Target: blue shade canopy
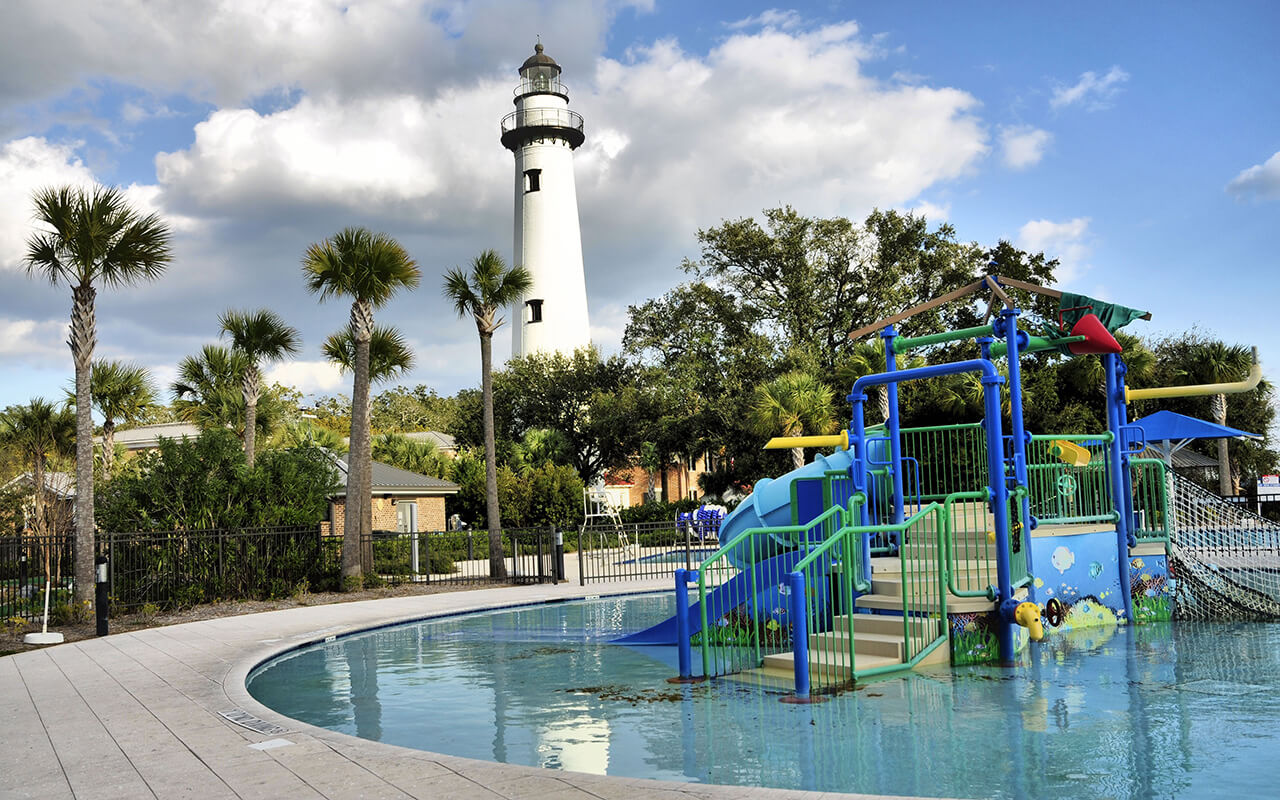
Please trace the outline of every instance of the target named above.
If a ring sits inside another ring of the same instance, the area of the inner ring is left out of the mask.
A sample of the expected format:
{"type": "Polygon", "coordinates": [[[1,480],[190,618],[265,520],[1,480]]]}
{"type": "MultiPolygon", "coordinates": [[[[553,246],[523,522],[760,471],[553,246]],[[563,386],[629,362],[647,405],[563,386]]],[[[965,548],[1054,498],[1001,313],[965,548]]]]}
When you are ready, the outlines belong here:
{"type": "Polygon", "coordinates": [[[1198,419],[1166,410],[1161,410],[1131,423],[1144,429],[1147,442],[1162,441],[1180,441],[1198,439],[1211,439],[1245,437],[1261,439],[1261,435],[1198,419]]]}

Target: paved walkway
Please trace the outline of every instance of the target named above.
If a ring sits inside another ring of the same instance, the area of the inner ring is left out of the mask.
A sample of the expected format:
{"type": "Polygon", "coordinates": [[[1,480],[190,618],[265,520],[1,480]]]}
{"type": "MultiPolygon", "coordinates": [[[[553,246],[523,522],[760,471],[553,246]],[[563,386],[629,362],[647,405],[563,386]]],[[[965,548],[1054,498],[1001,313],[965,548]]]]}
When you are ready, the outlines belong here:
{"type": "Polygon", "coordinates": [[[311,607],[225,618],[113,635],[0,658],[0,798],[559,798],[644,799],[852,797],[839,795],[615,778],[479,761],[385,745],[301,724],[275,713],[251,699],[244,686],[248,672],[267,657],[298,645],[377,625],[489,607],[668,587],[667,580],[623,583],[500,588],[311,607]],[[219,713],[237,711],[288,730],[261,734],[229,721],[219,713]]]}

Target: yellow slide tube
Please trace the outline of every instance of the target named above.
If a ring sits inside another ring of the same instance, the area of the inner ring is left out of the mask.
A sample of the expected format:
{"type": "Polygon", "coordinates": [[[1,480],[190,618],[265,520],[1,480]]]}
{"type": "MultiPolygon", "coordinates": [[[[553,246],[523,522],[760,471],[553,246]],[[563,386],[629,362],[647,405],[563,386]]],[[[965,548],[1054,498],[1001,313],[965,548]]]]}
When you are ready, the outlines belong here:
{"type": "Polygon", "coordinates": [[[1129,389],[1126,385],[1126,404],[1135,400],[1156,399],[1241,393],[1252,390],[1257,387],[1262,377],[1262,369],[1257,356],[1256,346],[1253,350],[1253,362],[1248,379],[1239,382],[1151,388],[1143,389],[1129,389]]]}
{"type": "Polygon", "coordinates": [[[846,429],[838,434],[786,437],[774,437],[767,442],[763,449],[789,449],[799,447],[835,447],[841,450],[848,450],[848,433],[846,429]]]}

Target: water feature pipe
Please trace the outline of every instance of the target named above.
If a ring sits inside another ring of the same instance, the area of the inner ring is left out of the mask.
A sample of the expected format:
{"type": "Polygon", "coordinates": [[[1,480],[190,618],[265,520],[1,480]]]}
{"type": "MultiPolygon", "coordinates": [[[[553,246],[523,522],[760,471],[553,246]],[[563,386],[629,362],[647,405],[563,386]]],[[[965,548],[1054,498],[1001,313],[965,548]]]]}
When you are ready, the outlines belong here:
{"type": "MultiPolygon", "coordinates": [[[[1029,507],[1029,492],[1025,490],[1029,485],[1026,457],[1026,446],[1029,440],[1024,424],[1020,369],[1021,345],[1017,323],[1020,310],[1007,308],[1001,312],[998,327],[1003,328],[1008,354],[1008,374],[1011,409],[1011,432],[1015,483],[1024,489],[1019,495],[1020,518],[1023,522],[1022,547],[1027,573],[1033,574],[1032,549],[1030,545],[1030,532],[1034,526],[1029,507]]],[[[1034,600],[1034,584],[1031,590],[1034,600]]]]}
{"type": "MultiPolygon", "coordinates": [[[[887,383],[888,415],[886,426],[890,443],[890,463],[893,492],[893,524],[901,524],[904,520],[904,506],[905,500],[902,461],[898,386],[896,382],[887,383]]],[[[895,350],[894,346],[896,335],[893,325],[887,325],[881,336],[884,343],[886,367],[886,374],[892,375],[897,372],[895,350]]],[[[899,531],[896,543],[901,550],[903,533],[899,531]]]]}
{"type": "Polygon", "coordinates": [[[1124,364],[1116,354],[1102,354],[1102,359],[1106,383],[1106,407],[1109,430],[1114,434],[1108,445],[1108,457],[1114,508],[1118,514],[1116,521],[1116,537],[1119,589],[1123,599],[1126,624],[1133,622],[1133,608],[1130,582],[1128,524],[1130,517],[1126,510],[1130,501],[1122,472],[1124,467],[1120,431],[1124,424],[1123,410],[1124,384],[1123,378],[1124,364]]]}

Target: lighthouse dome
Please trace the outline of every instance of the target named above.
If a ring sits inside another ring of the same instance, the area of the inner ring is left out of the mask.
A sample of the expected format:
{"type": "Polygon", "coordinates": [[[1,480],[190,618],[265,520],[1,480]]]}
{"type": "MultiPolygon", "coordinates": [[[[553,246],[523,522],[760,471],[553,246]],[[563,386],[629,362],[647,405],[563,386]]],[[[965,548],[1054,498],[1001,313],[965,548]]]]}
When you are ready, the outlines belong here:
{"type": "Polygon", "coordinates": [[[535,70],[538,75],[550,75],[550,69],[557,75],[561,72],[561,68],[553,58],[545,54],[543,45],[537,42],[534,55],[529,57],[522,65],[519,71],[528,77],[527,70],[535,70]]]}

